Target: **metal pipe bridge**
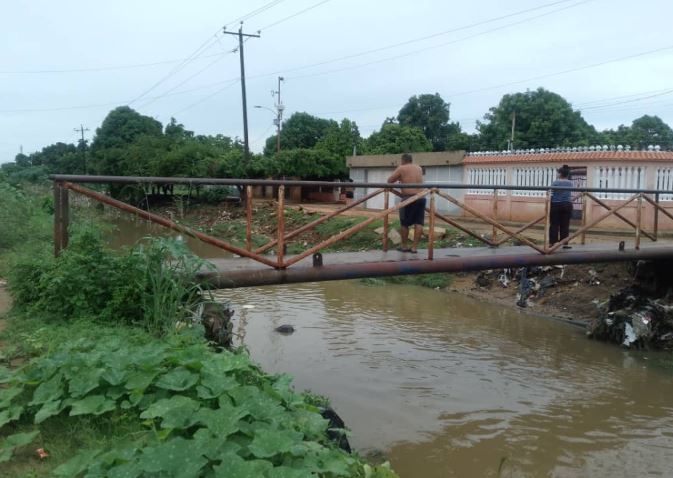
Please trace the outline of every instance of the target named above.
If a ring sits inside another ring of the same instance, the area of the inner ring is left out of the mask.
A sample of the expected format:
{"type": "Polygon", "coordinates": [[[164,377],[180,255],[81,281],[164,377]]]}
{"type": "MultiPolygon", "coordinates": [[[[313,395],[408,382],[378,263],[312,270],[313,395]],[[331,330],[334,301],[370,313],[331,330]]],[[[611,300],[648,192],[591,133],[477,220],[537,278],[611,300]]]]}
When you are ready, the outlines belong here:
{"type": "Polygon", "coordinates": [[[384,183],[356,183],[309,181],[195,178],[53,175],[55,212],[54,227],[55,255],[59,254],[68,244],[69,190],[79,194],[213,245],[233,254],[231,259],[211,260],[212,267],[202,270],[200,278],[215,287],[224,288],[400,275],[468,271],[529,266],[666,259],[673,259],[673,246],[657,244],[660,213],[672,220],[673,215],[659,204],[659,196],[671,191],[625,189],[474,185],[447,183],[408,184],[404,187],[422,189],[419,193],[394,204],[390,197],[401,194],[396,190],[401,186],[384,183]],[[85,187],[81,184],[123,184],[144,187],[155,185],[205,185],[236,186],[243,189],[246,221],[246,246],[242,247],[190,228],[166,218],[115,199],[103,193],[85,187]],[[285,186],[312,186],[362,188],[377,188],[363,197],[292,231],[285,231],[285,186]],[[591,200],[606,211],[590,221],[583,213],[582,224],[563,241],[550,245],[546,232],[544,242],[538,243],[522,234],[538,224],[545,224],[545,232],[550,224],[551,192],[556,189],[580,193],[584,206],[591,200]],[[417,254],[389,251],[388,236],[390,225],[390,215],[421,197],[428,197],[428,247],[417,254]],[[383,210],[295,255],[286,255],[286,244],[334,217],[358,206],[379,195],[383,195],[383,210]],[[544,214],[532,221],[515,229],[505,225],[497,219],[498,192],[504,190],[543,191],[546,196],[544,214]],[[275,238],[257,249],[252,246],[253,186],[277,186],[275,238]],[[327,253],[321,251],[360,232],[376,220],[383,220],[382,244],[380,251],[327,253]],[[634,230],[633,242],[586,244],[586,234],[612,215],[634,230]],[[482,242],[484,247],[435,249],[435,224],[439,220],[482,242]],[[443,215],[436,210],[436,198],[443,198],[491,227],[491,234],[486,236],[457,221],[456,217],[443,215]],[[493,194],[491,215],[484,214],[446,193],[446,189],[488,190],[493,194]],[[654,227],[649,231],[642,228],[644,204],[649,204],[654,213],[654,227]],[[597,197],[597,193],[617,192],[627,197],[610,206],[597,197]],[[636,205],[636,220],[629,219],[621,212],[628,205],[636,205]],[[580,240],[571,251],[561,248],[574,239],[580,240]],[[643,237],[650,240],[651,244],[640,244],[643,237]],[[522,245],[504,245],[509,241],[522,245]]]}

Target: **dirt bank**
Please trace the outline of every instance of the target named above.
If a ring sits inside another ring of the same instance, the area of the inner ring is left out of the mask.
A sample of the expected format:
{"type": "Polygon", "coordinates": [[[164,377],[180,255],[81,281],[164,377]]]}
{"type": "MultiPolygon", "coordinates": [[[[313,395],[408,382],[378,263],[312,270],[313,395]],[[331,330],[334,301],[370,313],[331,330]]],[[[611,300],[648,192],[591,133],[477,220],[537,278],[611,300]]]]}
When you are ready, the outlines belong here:
{"type": "Polygon", "coordinates": [[[455,274],[454,279],[448,290],[464,294],[477,299],[511,308],[515,308],[527,313],[556,318],[586,327],[597,315],[597,304],[604,302],[612,295],[630,283],[632,276],[629,264],[616,263],[614,264],[588,264],[549,268],[536,274],[533,278],[543,285],[542,290],[530,295],[525,308],[517,305],[520,284],[511,277],[506,280],[499,280],[503,271],[494,271],[490,273],[463,273],[455,274]]]}

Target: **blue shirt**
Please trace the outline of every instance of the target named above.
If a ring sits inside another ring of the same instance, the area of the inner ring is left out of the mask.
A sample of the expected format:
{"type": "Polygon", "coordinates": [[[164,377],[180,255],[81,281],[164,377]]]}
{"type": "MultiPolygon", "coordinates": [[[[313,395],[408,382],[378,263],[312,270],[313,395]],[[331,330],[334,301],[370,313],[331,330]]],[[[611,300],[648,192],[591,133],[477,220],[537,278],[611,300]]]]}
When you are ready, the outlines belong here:
{"type": "MultiPolygon", "coordinates": [[[[567,190],[552,190],[551,203],[571,203],[571,191],[567,190]]],[[[567,179],[558,179],[552,182],[552,187],[572,187],[573,185],[572,181],[567,179]]]]}

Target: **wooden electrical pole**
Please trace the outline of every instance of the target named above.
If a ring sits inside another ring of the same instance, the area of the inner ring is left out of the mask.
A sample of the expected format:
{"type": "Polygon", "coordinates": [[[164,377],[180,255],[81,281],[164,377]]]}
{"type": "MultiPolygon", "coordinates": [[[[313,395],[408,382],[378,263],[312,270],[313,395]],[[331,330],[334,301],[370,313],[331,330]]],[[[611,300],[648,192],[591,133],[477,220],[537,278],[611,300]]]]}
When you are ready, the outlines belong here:
{"type": "Polygon", "coordinates": [[[247,108],[246,88],[245,77],[244,52],[244,44],[243,37],[252,38],[259,38],[260,34],[247,34],[242,32],[242,22],[238,32],[230,32],[226,31],[226,27],[222,29],[224,34],[237,35],[239,40],[240,70],[241,74],[242,102],[244,134],[244,157],[247,161],[249,158],[249,136],[248,131],[247,108]]]}

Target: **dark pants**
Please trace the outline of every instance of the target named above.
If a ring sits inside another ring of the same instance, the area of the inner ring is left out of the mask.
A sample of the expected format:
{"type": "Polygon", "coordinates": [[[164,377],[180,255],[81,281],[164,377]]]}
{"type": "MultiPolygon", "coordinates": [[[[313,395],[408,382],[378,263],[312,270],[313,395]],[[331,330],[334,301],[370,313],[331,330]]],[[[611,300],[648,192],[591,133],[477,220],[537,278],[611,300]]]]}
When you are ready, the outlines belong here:
{"type": "MultiPolygon", "coordinates": [[[[399,211],[400,222],[403,227],[410,227],[414,225],[424,225],[426,198],[422,197],[402,208],[399,211]]],[[[412,196],[403,196],[401,198],[402,202],[412,196]]]]}
{"type": "Polygon", "coordinates": [[[568,202],[562,203],[551,203],[549,239],[550,245],[552,245],[568,237],[570,220],[572,215],[573,207],[572,203],[568,202]]]}

